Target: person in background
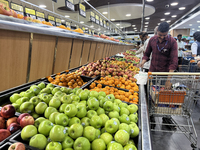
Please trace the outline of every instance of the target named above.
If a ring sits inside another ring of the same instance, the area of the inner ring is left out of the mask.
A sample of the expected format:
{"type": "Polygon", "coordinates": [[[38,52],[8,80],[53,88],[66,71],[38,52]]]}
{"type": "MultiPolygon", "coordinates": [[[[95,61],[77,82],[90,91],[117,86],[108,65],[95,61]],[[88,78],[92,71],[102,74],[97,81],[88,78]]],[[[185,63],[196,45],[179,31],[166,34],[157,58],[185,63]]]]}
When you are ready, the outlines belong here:
{"type": "Polygon", "coordinates": [[[194,43],[191,45],[192,55],[193,57],[197,57],[196,56],[200,55],[200,32],[195,32],[193,35],[194,39],[194,43]]]}
{"type": "MultiPolygon", "coordinates": [[[[145,43],[145,42],[149,37],[148,38],[148,33],[144,32],[142,32],[139,34],[141,41],[142,39],[142,43],[145,43]]],[[[144,44],[139,48],[140,49],[136,51],[136,55],[140,55],[138,56],[143,57],[143,52],[145,51],[144,46],[144,44]]]]}
{"type": "Polygon", "coordinates": [[[178,41],[177,39],[178,53],[178,65],[181,65],[182,63],[183,52],[185,45],[184,47],[184,42],[180,39],[182,39],[182,34],[179,34],[177,37],[178,41]]]}
{"type": "Polygon", "coordinates": [[[186,38],[183,38],[182,40],[184,43],[184,45],[187,45],[186,40],[186,38]]]}

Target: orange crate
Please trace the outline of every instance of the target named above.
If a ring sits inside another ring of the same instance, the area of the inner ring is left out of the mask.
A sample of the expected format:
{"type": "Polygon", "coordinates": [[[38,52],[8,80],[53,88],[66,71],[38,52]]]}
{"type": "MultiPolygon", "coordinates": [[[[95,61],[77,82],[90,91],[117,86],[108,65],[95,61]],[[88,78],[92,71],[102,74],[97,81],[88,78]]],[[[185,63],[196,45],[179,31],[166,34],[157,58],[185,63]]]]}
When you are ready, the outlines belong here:
{"type": "Polygon", "coordinates": [[[185,91],[173,91],[175,92],[171,91],[160,91],[159,94],[159,102],[174,103],[184,103],[184,100],[186,93],[185,91]]]}

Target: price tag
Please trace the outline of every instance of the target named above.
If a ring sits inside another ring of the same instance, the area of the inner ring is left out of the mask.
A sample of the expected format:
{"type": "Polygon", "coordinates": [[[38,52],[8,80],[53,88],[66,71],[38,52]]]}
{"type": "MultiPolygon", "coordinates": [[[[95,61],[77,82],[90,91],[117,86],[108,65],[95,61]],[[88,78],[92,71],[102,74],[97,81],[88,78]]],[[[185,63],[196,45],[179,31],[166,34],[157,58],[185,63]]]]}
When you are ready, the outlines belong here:
{"type": "Polygon", "coordinates": [[[55,21],[55,18],[52,16],[48,15],[48,20],[55,21]]]}
{"type": "Polygon", "coordinates": [[[90,14],[90,21],[95,22],[95,13],[91,11],[90,14]]]}
{"type": "Polygon", "coordinates": [[[36,15],[35,17],[36,14],[34,9],[32,9],[25,7],[25,13],[29,15],[31,18],[36,19],[36,15]]]}
{"type": "Polygon", "coordinates": [[[99,24],[99,17],[100,16],[96,15],[95,14],[96,24],[99,24]]]}
{"type": "Polygon", "coordinates": [[[85,28],[83,27],[82,28],[82,29],[85,33],[85,28]]]}
{"type": "Polygon", "coordinates": [[[85,5],[84,5],[81,3],[79,3],[79,14],[84,17],[86,18],[86,10],[85,5]]]}
{"type": "Polygon", "coordinates": [[[106,21],[104,19],[103,23],[104,21],[104,28],[106,28],[106,21]]]}
{"type": "Polygon", "coordinates": [[[94,30],[92,30],[92,35],[94,35],[94,30]]]}
{"type": "Polygon", "coordinates": [[[70,22],[66,22],[66,26],[70,28],[71,28],[70,22]]]}
{"type": "Polygon", "coordinates": [[[61,19],[57,18],[56,19],[56,26],[60,26],[61,24],[61,19]]]}
{"type": "Polygon", "coordinates": [[[73,11],[75,10],[74,3],[73,5],[73,0],[65,0],[65,4],[66,8],[68,8],[73,11]]]}
{"type": "Polygon", "coordinates": [[[88,30],[90,35],[91,33],[92,35],[91,29],[88,30]]]}
{"type": "Polygon", "coordinates": [[[45,21],[45,17],[44,13],[42,13],[38,11],[36,11],[36,15],[37,19],[41,21],[45,21]]]}
{"type": "Polygon", "coordinates": [[[9,6],[9,2],[6,0],[0,0],[0,3],[2,3],[6,5],[8,8],[9,6]]]}
{"type": "Polygon", "coordinates": [[[110,26],[108,22],[107,23],[107,29],[110,29],[110,26]]]}
{"type": "Polygon", "coordinates": [[[76,25],[77,30],[79,27],[79,25],[76,25]]]}
{"type": "Polygon", "coordinates": [[[100,26],[103,26],[103,20],[104,19],[100,18],[100,26]]]}
{"type": "Polygon", "coordinates": [[[115,33],[117,33],[117,29],[115,27],[115,33]]]}
{"type": "Polygon", "coordinates": [[[22,6],[11,2],[11,9],[15,10],[16,11],[22,12],[23,14],[23,7],[22,6]]]}

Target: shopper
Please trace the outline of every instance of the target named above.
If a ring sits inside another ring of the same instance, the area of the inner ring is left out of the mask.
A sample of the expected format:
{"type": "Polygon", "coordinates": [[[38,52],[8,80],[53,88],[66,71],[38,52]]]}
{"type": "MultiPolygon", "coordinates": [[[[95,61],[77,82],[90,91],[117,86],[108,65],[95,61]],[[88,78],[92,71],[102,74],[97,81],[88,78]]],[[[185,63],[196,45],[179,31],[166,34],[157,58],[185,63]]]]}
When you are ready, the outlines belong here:
{"type": "Polygon", "coordinates": [[[183,52],[185,45],[184,47],[184,42],[180,39],[182,39],[182,34],[179,34],[177,37],[178,41],[177,39],[178,53],[178,65],[181,65],[182,63],[183,52]]]}
{"type": "MultiPolygon", "coordinates": [[[[157,36],[152,37],[149,41],[149,43],[145,52],[144,55],[142,62],[142,63],[138,66],[143,68],[145,62],[149,61],[150,57],[151,53],[152,54],[152,58],[151,63],[149,70],[149,71],[154,72],[174,72],[175,69],[177,69],[178,63],[178,62],[177,44],[173,37],[169,36],[168,34],[169,28],[169,24],[166,22],[164,22],[159,25],[158,30],[157,36]]],[[[171,86],[170,80],[167,80],[165,84],[165,88],[170,90],[171,86]]]]}
{"type": "Polygon", "coordinates": [[[144,43],[139,49],[139,50],[136,51],[136,55],[140,55],[138,56],[142,58],[143,56],[143,54],[146,49],[145,47],[144,49],[144,46],[146,41],[149,37],[147,32],[142,32],[139,34],[141,41],[142,39],[142,43],[144,43]]]}
{"type": "Polygon", "coordinates": [[[195,57],[199,55],[200,55],[200,32],[196,32],[193,34],[194,40],[194,42],[191,47],[192,52],[192,56],[195,57]]]}

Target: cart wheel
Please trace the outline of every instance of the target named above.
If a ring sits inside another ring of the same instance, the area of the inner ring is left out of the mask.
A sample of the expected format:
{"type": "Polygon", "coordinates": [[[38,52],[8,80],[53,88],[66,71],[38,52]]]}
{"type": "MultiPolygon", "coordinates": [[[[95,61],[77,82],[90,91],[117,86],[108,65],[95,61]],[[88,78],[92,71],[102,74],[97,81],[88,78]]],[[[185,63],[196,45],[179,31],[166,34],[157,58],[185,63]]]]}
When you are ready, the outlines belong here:
{"type": "Polygon", "coordinates": [[[191,147],[194,149],[192,150],[196,150],[197,149],[196,144],[195,146],[192,142],[191,147]]]}

